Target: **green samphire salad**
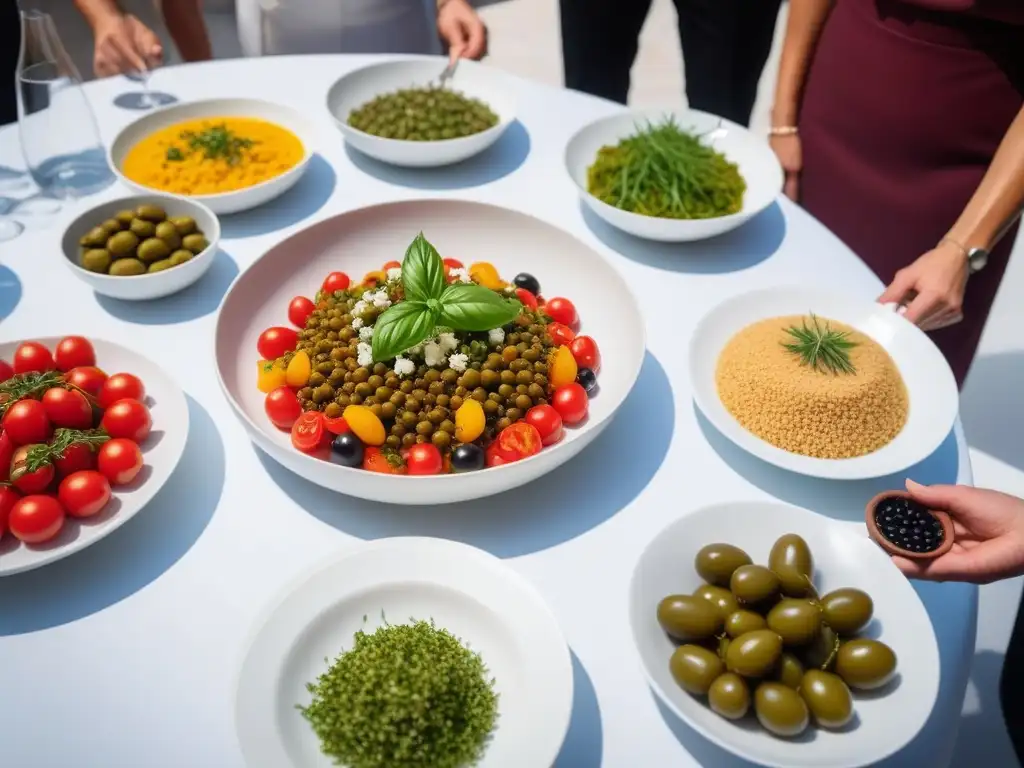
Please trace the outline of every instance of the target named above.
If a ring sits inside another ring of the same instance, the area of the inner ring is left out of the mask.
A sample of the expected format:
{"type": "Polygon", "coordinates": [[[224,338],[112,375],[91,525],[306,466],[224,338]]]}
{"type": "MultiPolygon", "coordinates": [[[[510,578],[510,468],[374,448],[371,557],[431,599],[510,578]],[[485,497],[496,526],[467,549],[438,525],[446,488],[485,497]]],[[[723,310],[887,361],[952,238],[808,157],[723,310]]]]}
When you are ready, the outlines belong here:
{"type": "Polygon", "coordinates": [[[609,205],[634,213],[659,218],[682,219],[706,219],[737,213],[742,209],[746,183],[735,164],[706,144],[703,136],[682,128],[670,116],[660,123],[638,126],[635,133],[612,146],[603,146],[587,172],[587,189],[590,194],[609,205]]]}
{"type": "Polygon", "coordinates": [[[456,139],[483,132],[497,125],[500,119],[484,102],[448,88],[428,86],[404,89],[380,95],[353,110],[347,120],[351,127],[381,138],[426,142],[456,139]]]}

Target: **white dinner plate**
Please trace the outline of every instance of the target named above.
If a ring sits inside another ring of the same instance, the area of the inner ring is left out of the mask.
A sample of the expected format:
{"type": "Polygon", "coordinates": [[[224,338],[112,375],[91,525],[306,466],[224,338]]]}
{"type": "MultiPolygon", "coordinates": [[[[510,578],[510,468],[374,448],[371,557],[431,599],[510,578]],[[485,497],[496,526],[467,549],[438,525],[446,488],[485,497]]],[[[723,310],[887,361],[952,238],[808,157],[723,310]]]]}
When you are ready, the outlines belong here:
{"type": "Polygon", "coordinates": [[[301,577],[278,598],[260,622],[245,654],[238,680],[235,704],[237,734],[249,768],[313,768],[332,764],[320,751],[317,736],[295,705],[307,705],[312,697],[305,686],[327,670],[327,663],[352,646],[354,634],[361,629],[372,633],[386,619],[389,625],[431,619],[476,650],[492,675],[499,695],[497,724],[479,768],[547,768],[554,763],[568,729],[573,703],[573,674],[570,652],[554,617],[535,588],[497,557],[467,545],[434,538],[388,538],[365,544],[301,577]]]}
{"type": "Polygon", "coordinates": [[[830,519],[799,508],[772,502],[734,502],[706,507],[679,518],[655,537],[641,556],[634,573],[630,593],[630,619],[634,637],[649,683],[663,703],[706,739],[745,759],[772,768],[857,768],[875,764],[907,745],[924,726],[937,699],[941,672],[938,647],[931,621],[914,588],[861,527],[830,519]],[[672,594],[691,594],[703,583],[693,567],[696,553],[708,543],[728,543],[744,549],[755,563],[765,565],[776,538],[792,532],[806,539],[816,564],[815,582],[820,594],[845,586],[867,591],[874,603],[874,618],[860,636],[873,638],[890,645],[897,657],[897,677],[881,689],[866,694],[854,692],[855,719],[840,732],[811,727],[800,737],[785,740],[767,733],[751,716],[738,723],[721,718],[708,707],[705,697],[694,697],[677,686],[669,670],[669,659],[676,645],[661,628],[656,617],[659,601],[672,594]]]}
{"type": "MultiPolygon", "coordinates": [[[[141,445],[145,466],[133,482],[125,486],[114,487],[111,502],[96,517],[79,520],[68,516],[60,533],[53,540],[37,545],[22,544],[9,532],[0,537],[0,576],[6,576],[44,566],[82,550],[116,530],[142,510],[168,480],[184,452],[189,424],[188,406],[183,392],[160,367],[145,357],[118,344],[89,336],[96,353],[98,367],[110,375],[123,372],[131,373],[142,379],[146,392],[146,403],[150,410],[153,424],[151,433],[141,445]]],[[[0,343],[0,359],[10,361],[20,341],[0,343]]],[[[44,344],[52,353],[61,337],[30,339],[44,344]]]]}
{"type": "Polygon", "coordinates": [[[707,419],[736,445],[767,462],[796,473],[823,478],[849,480],[875,478],[901,472],[930,456],[948,436],[958,416],[959,393],[953,373],[941,352],[924,332],[889,308],[863,298],[828,293],[812,287],[780,286],[737,295],[712,309],[696,326],[690,341],[689,365],[693,398],[707,419]],[[890,443],[867,455],[843,459],[826,459],[795,454],[773,445],[745,429],[725,407],[718,396],[715,373],[721,352],[734,335],[751,324],[774,317],[810,314],[849,325],[874,340],[889,353],[904,380],[909,398],[909,412],[905,426],[890,443]]]}

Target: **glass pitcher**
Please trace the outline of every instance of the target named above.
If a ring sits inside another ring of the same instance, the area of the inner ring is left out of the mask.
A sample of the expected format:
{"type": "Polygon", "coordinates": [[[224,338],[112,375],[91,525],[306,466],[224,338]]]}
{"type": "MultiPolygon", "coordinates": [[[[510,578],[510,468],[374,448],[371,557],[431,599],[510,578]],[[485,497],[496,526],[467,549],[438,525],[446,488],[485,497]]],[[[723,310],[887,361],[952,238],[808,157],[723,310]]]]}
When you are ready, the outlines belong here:
{"type": "Polygon", "coordinates": [[[16,75],[20,142],[28,171],[44,195],[61,199],[70,199],[93,193],[110,185],[114,180],[100,137],[96,120],[83,89],[81,77],[61,41],[52,18],[48,14],[34,10],[23,10],[21,14],[22,40],[16,75]]]}

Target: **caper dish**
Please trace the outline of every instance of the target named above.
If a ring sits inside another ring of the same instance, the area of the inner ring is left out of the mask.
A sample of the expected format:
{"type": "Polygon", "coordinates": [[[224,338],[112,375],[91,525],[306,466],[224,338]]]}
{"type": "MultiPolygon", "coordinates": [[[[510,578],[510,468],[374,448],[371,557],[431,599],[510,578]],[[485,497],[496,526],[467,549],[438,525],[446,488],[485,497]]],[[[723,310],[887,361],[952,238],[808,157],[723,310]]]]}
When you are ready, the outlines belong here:
{"type": "Polygon", "coordinates": [[[412,141],[440,141],[460,138],[483,132],[497,125],[500,119],[484,102],[448,88],[434,87],[404,89],[381,95],[353,110],[348,118],[348,125],[363,132],[382,138],[412,141]]]}
{"type": "Polygon", "coordinates": [[[775,541],[765,566],[754,564],[748,553],[728,543],[715,543],[704,546],[695,557],[695,569],[705,583],[692,594],[667,595],[657,607],[657,620],[665,632],[678,644],[668,661],[670,672],[679,686],[694,696],[706,697],[711,709],[724,718],[737,721],[752,714],[767,731],[783,739],[798,736],[813,723],[822,728],[839,729],[847,725],[855,715],[852,692],[883,688],[895,676],[897,660],[894,650],[879,640],[856,636],[870,624],[874,607],[870,596],[857,588],[840,588],[820,596],[814,584],[814,560],[806,540],[795,534],[786,534],[775,541]]]}
{"type": "Polygon", "coordinates": [[[171,216],[160,206],[147,204],[118,212],[111,218],[101,222],[80,238],[80,266],[91,272],[121,277],[155,273],[181,265],[206,249],[209,244],[193,218],[186,216],[171,216]]]}

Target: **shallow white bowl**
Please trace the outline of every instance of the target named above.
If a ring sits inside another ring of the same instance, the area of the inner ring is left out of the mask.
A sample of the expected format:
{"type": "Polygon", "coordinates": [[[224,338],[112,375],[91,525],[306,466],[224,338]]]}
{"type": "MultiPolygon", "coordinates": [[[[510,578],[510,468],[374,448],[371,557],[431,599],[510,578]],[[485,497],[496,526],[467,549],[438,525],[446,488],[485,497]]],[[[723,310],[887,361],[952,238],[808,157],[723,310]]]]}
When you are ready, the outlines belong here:
{"type": "Polygon", "coordinates": [[[305,146],[304,158],[294,167],[284,173],[253,186],[229,192],[187,196],[203,203],[212,211],[219,214],[230,214],[252,209],[279,196],[295,185],[305,171],[313,152],[314,132],[311,122],[305,115],[287,106],[257,99],[241,98],[221,98],[173,104],[148,113],[126,126],[115,138],[109,149],[108,158],[111,166],[122,183],[139,193],[160,192],[130,180],[122,172],[123,162],[130,149],[141,140],[153,133],[178,123],[202,118],[241,117],[260,119],[276,124],[294,133],[305,146]]]}
{"type": "Polygon", "coordinates": [[[695,110],[645,109],[627,111],[595,121],[578,131],[567,144],[565,155],[566,169],[579,190],[582,201],[598,216],[616,228],[645,239],[668,242],[686,242],[713,237],[738,227],[769,206],[776,199],[783,186],[783,172],[775,155],[764,138],[755,135],[744,127],[710,114],[695,110]],[[708,143],[737,165],[747,185],[742,210],[734,214],[708,219],[679,220],[646,216],[619,209],[600,200],[588,192],[587,171],[594,162],[600,148],[615,144],[635,133],[638,127],[650,122],[656,124],[671,115],[682,128],[708,134],[708,143]]]}
{"type": "Polygon", "coordinates": [[[129,301],[155,299],[176,293],[198,281],[212,267],[217,251],[221,233],[219,220],[209,208],[195,200],[162,194],[147,194],[121,198],[99,204],[80,215],[68,226],[62,238],[62,249],[65,263],[74,274],[99,294],[129,301]],[[160,272],[133,276],[115,276],[90,272],[80,266],[80,238],[92,229],[121,210],[136,208],[141,205],[156,205],[164,208],[169,217],[186,216],[193,218],[209,243],[208,247],[188,262],[160,272]]]}
{"type": "Polygon", "coordinates": [[[488,130],[466,137],[433,142],[417,142],[377,137],[351,127],[348,123],[350,113],[376,96],[410,87],[424,87],[436,80],[448,63],[448,59],[437,55],[399,59],[366,66],[349,73],[334,83],[327,94],[327,108],[348,144],[365,154],[385,163],[409,167],[436,167],[459,162],[483,151],[496,142],[516,117],[516,99],[507,75],[498,70],[471,61],[461,60],[448,87],[485,102],[499,118],[499,123],[488,130]]]}
{"type": "Polygon", "coordinates": [[[639,307],[625,280],[591,248],[557,227],[519,212],[485,204],[451,200],[422,200],[378,205],[352,211],[315,224],[280,243],[257,260],[234,281],[220,308],[215,338],[216,364],[222,389],[255,444],[288,469],[321,486],[364,499],[410,505],[442,504],[489,496],[526,484],[570,460],[603,431],[636,382],[645,354],[645,330],[639,307]],[[562,295],[574,301],[581,319],[581,333],[594,337],[604,361],[598,377],[600,392],[591,399],[589,417],[582,426],[567,429],[562,441],[525,460],[469,473],[431,476],[393,476],[344,467],[294,450],[288,433],[274,428],[264,412],[265,395],[256,388],[257,339],[265,328],[287,324],[287,305],[295,295],[312,296],[330,271],[343,270],[356,280],[390,260],[402,260],[409,244],[421,230],[442,254],[465,262],[490,261],[508,281],[520,271],[536,276],[547,299],[562,295]]]}
{"type": "Polygon", "coordinates": [[[649,683],[663,703],[706,739],[745,759],[772,768],[853,768],[875,764],[908,744],[924,726],[937,698],[941,671],[937,643],[930,619],[917,593],[888,557],[859,526],[833,520],[796,507],[770,502],[733,502],[704,508],[683,516],[657,535],[641,556],[634,573],[630,593],[630,619],[634,637],[649,683]],[[874,600],[874,618],[861,635],[887,643],[898,656],[898,677],[883,688],[869,694],[854,693],[855,720],[838,732],[812,727],[795,740],[780,739],[763,730],[753,717],[735,724],[711,711],[704,698],[691,696],[676,684],[669,670],[669,659],[676,645],[661,628],[656,617],[658,603],[670,594],[691,594],[703,583],[693,566],[696,553],[708,543],[729,543],[744,549],[757,564],[766,564],[772,545],[781,534],[797,533],[809,543],[817,568],[815,580],[820,594],[845,586],[865,590],[874,600]]]}
{"type": "Polygon", "coordinates": [[[387,620],[390,625],[432,619],[478,652],[494,678],[499,698],[499,719],[479,768],[506,768],[510,766],[552,766],[569,727],[573,698],[573,673],[570,652],[555,619],[535,588],[496,557],[464,544],[429,538],[392,538],[371,542],[300,577],[278,598],[258,624],[239,673],[235,703],[236,729],[249,768],[310,768],[327,765],[314,732],[295,706],[312,700],[305,686],[327,670],[325,661],[352,647],[355,631],[373,631],[387,620]]]}
{"type": "MultiPolygon", "coordinates": [[[[147,358],[115,343],[91,337],[97,358],[97,366],[109,374],[124,372],[133,373],[143,381],[147,393],[146,403],[151,412],[153,427],[151,434],[140,446],[145,462],[144,468],[131,484],[114,488],[112,500],[98,516],[79,521],[68,516],[60,533],[52,541],[37,545],[23,544],[8,532],[0,540],[0,577],[38,568],[66,557],[87,547],[116,530],[142,510],[168,480],[183,454],[189,426],[189,414],[186,400],[182,391],[161,368],[147,358]]],[[[0,343],[0,359],[10,361],[20,341],[0,343]]],[[[60,337],[33,338],[53,351],[60,337]]]]}
{"type": "Polygon", "coordinates": [[[851,480],[881,477],[903,471],[930,456],[950,434],[958,414],[959,394],[955,379],[943,355],[925,333],[888,308],[866,299],[826,293],[813,288],[783,286],[754,291],[731,298],[709,312],[697,325],[691,337],[689,360],[691,387],[695,401],[708,420],[734,443],[763,460],[793,472],[823,478],[851,480]],[[870,454],[848,459],[827,459],[804,456],[778,448],[745,429],[728,411],[718,397],[715,374],[720,353],[734,335],[752,323],[779,316],[804,315],[808,312],[852,326],[885,348],[901,373],[909,394],[909,411],[906,425],[893,441],[870,454]]]}

